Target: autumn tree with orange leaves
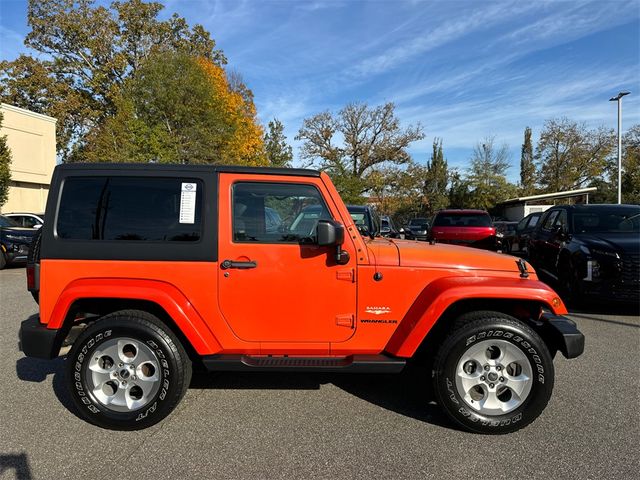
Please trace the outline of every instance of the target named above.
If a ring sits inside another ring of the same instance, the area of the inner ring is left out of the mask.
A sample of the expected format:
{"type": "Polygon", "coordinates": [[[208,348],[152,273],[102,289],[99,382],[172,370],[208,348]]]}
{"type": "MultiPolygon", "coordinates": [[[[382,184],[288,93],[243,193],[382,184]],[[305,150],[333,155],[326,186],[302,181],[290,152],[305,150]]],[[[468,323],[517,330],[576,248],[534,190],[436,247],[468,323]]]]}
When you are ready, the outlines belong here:
{"type": "Polygon", "coordinates": [[[117,112],[89,135],[80,157],[90,162],[146,162],[192,164],[224,164],[267,165],[263,142],[263,132],[256,119],[256,110],[249,90],[240,91],[236,88],[231,88],[224,69],[208,59],[171,51],[164,51],[151,54],[130,79],[126,81],[115,102],[117,112]]]}

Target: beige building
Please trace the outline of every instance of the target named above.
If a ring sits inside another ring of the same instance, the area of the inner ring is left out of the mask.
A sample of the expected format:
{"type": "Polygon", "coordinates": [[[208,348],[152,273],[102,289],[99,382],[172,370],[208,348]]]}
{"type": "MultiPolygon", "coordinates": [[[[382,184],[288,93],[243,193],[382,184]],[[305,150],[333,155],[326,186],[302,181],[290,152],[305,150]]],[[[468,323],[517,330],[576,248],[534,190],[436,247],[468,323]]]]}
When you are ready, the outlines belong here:
{"type": "Polygon", "coordinates": [[[0,135],[6,135],[7,143],[12,155],[11,169],[11,181],[8,200],[2,207],[2,213],[19,212],[44,213],[46,201],[53,170],[56,165],[56,139],[55,135],[56,119],[6,104],[1,104],[0,109],[4,117],[0,131],[0,135]]]}

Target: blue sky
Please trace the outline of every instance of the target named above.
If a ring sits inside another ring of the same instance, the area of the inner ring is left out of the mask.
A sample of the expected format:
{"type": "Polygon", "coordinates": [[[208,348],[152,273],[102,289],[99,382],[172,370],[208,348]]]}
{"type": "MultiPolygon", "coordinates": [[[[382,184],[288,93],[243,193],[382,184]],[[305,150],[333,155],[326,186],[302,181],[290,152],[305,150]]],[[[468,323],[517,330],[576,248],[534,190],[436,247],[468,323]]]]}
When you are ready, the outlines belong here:
{"type": "MultiPolygon", "coordinates": [[[[525,126],[532,126],[535,140],[546,119],[565,116],[592,126],[616,127],[616,106],[607,100],[622,89],[633,93],[624,100],[624,128],[640,121],[640,1],[406,1],[322,1],[264,0],[230,1],[167,0],[163,18],[176,11],[191,23],[202,23],[229,58],[229,67],[241,73],[254,94],[259,117],[265,123],[275,116],[285,124],[286,133],[297,155],[297,145],[293,138],[305,117],[327,110],[336,111],[349,102],[366,102],[372,105],[393,101],[402,124],[422,123],[426,134],[425,140],[413,144],[410,151],[416,161],[427,161],[434,136],[443,138],[445,154],[452,166],[465,170],[473,145],[488,135],[510,146],[512,167],[508,175],[514,180],[518,177],[520,148],[525,126]]],[[[21,43],[27,31],[25,0],[0,0],[0,57],[8,60],[27,50],[21,43]]]]}

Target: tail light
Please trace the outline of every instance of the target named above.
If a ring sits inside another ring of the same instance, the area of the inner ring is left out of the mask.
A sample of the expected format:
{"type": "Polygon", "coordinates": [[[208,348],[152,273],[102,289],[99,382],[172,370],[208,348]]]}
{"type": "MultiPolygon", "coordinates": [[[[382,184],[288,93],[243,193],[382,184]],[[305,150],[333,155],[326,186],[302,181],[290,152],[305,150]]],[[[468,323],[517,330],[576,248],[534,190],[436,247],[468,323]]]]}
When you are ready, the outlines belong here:
{"type": "Polygon", "coordinates": [[[28,264],[26,268],[27,284],[27,289],[30,291],[34,291],[38,289],[36,275],[36,264],[28,264]]]}

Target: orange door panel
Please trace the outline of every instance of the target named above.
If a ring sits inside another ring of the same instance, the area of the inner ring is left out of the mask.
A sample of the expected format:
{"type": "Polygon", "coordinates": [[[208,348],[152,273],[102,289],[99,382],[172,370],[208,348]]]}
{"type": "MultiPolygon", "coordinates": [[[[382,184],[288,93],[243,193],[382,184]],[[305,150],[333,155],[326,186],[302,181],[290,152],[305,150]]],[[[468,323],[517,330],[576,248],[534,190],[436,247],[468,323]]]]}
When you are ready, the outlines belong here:
{"type": "MultiPolygon", "coordinates": [[[[264,352],[269,350],[269,342],[316,343],[345,341],[355,332],[356,295],[355,272],[356,260],[355,249],[350,238],[345,236],[344,250],[352,257],[347,265],[336,265],[333,253],[335,249],[295,243],[267,243],[256,231],[269,238],[276,238],[287,235],[283,229],[306,228],[300,215],[287,219],[285,213],[267,205],[268,201],[258,198],[258,209],[250,198],[241,202],[240,188],[248,188],[247,183],[260,184],[266,191],[273,185],[298,185],[303,183],[313,187],[322,197],[328,198],[320,178],[296,179],[290,177],[270,176],[265,183],[265,176],[221,174],[219,186],[219,242],[218,301],[223,316],[236,335],[244,341],[260,341],[264,352]],[[235,218],[233,207],[233,187],[237,191],[235,218]],[[247,232],[238,237],[240,228],[246,228],[247,232]],[[259,218],[261,225],[255,226],[255,218],[259,218]],[[270,220],[276,223],[265,226],[270,220]],[[235,239],[233,227],[236,221],[235,239]]],[[[339,214],[330,202],[325,202],[330,215],[340,221],[339,214]]]]}

